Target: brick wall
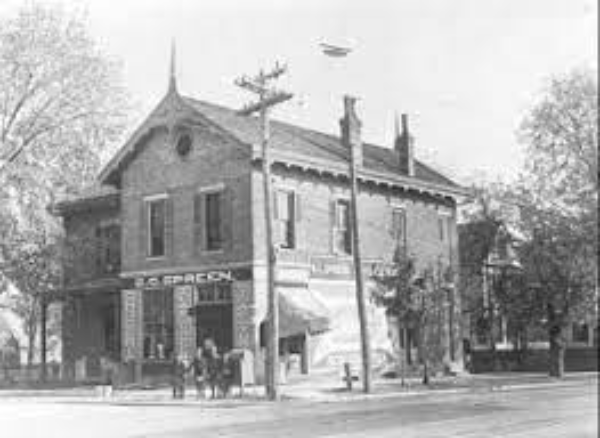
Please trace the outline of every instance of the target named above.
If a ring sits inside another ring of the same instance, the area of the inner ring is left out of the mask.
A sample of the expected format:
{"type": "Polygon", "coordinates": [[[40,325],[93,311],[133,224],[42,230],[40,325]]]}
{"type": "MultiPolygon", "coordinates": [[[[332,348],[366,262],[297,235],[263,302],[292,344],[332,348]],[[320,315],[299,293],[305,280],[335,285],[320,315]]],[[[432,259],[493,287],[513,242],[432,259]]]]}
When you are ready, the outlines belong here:
{"type": "MultiPolygon", "coordinates": [[[[358,199],[360,232],[363,259],[365,263],[364,275],[369,276],[371,262],[391,259],[396,245],[390,235],[393,208],[403,208],[406,213],[407,242],[410,253],[415,257],[419,270],[430,267],[455,265],[458,260],[457,251],[456,215],[455,206],[448,202],[398,191],[393,192],[361,185],[358,199]],[[449,222],[445,239],[440,239],[438,221],[441,215],[449,222]]],[[[331,204],[337,199],[350,199],[348,186],[339,180],[325,179],[276,168],[274,175],[274,188],[292,190],[300,197],[300,218],[296,226],[297,248],[292,252],[298,254],[297,260],[309,260],[316,256],[324,256],[345,264],[352,263],[352,257],[347,255],[336,255],[333,249],[331,204]]],[[[348,280],[326,281],[312,279],[309,286],[321,293],[326,304],[339,320],[334,321],[332,332],[319,337],[315,341],[314,361],[332,361],[326,357],[332,353],[335,360],[335,349],[358,349],[358,337],[353,282],[348,280]]],[[[445,363],[460,363],[462,358],[460,297],[454,293],[454,307],[447,304],[439,319],[439,329],[444,347],[445,363]],[[448,312],[453,312],[452,321],[448,312]]],[[[258,263],[264,266],[265,254],[265,232],[263,208],[262,175],[257,169],[253,175],[253,203],[256,207],[253,212],[254,254],[258,263]]],[[[391,350],[386,318],[381,309],[376,309],[369,305],[370,325],[371,336],[374,349],[383,353],[391,350]]],[[[259,267],[255,269],[255,291],[258,314],[264,317],[266,305],[266,288],[263,280],[264,268],[259,267]]],[[[294,260],[286,249],[285,260],[294,260]]],[[[367,282],[367,301],[371,283],[367,282]]],[[[278,260],[283,258],[281,253],[278,260]]]]}
{"type": "Polygon", "coordinates": [[[243,147],[211,130],[199,127],[194,129],[194,143],[191,153],[183,159],[177,155],[166,130],[158,131],[123,173],[122,194],[122,218],[124,226],[122,233],[123,272],[212,265],[228,262],[243,262],[251,260],[250,179],[249,154],[243,147]],[[225,247],[224,251],[209,253],[196,251],[194,247],[193,230],[193,198],[200,188],[223,184],[231,193],[232,244],[225,247]],[[145,255],[145,241],[141,235],[142,205],[144,196],[167,193],[173,202],[173,240],[170,254],[159,260],[148,260],[145,255]]]}
{"type": "MultiPolygon", "coordinates": [[[[441,260],[446,264],[452,259],[453,264],[457,262],[456,212],[453,206],[424,197],[382,191],[361,186],[358,200],[362,257],[366,260],[391,259],[395,246],[390,234],[392,206],[400,206],[406,211],[408,244],[409,250],[415,257],[422,268],[441,260]],[[447,216],[450,223],[449,234],[444,241],[440,240],[438,230],[438,218],[441,214],[447,216]]],[[[297,225],[298,245],[298,252],[306,252],[309,256],[318,255],[334,255],[331,230],[331,203],[336,199],[349,199],[349,190],[345,184],[331,180],[307,177],[298,173],[284,173],[280,171],[274,175],[274,188],[280,187],[294,190],[300,197],[301,219],[297,225]]],[[[256,260],[264,260],[264,216],[262,207],[262,175],[256,170],[252,177],[253,185],[252,200],[256,207],[253,212],[253,233],[255,245],[254,252],[256,260]]],[[[341,259],[351,257],[341,255],[341,259]]]]}
{"type": "Polygon", "coordinates": [[[175,327],[175,349],[177,356],[181,355],[190,359],[194,357],[196,350],[196,333],[195,320],[188,312],[195,301],[195,290],[190,286],[179,286],[174,288],[174,309],[175,315],[174,319],[175,327]]]}

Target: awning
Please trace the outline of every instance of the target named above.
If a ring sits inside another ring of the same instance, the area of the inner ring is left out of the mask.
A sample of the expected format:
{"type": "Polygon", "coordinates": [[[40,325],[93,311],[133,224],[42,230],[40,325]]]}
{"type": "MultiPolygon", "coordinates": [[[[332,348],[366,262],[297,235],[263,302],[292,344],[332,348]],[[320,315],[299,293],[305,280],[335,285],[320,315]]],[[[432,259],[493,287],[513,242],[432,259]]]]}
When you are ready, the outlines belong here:
{"type": "Polygon", "coordinates": [[[330,329],[330,318],[328,309],[319,297],[319,293],[306,288],[296,288],[278,287],[279,309],[279,337],[284,338],[308,333],[312,335],[318,334],[326,331],[330,329]]]}

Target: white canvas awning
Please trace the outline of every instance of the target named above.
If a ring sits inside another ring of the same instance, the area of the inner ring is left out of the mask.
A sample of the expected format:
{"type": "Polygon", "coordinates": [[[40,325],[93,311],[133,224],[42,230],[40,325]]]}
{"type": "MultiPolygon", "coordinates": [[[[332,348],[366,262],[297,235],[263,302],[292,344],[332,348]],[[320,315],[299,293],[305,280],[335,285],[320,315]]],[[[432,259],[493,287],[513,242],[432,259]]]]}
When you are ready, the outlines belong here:
{"type": "Polygon", "coordinates": [[[278,287],[279,309],[279,334],[280,338],[284,338],[308,333],[312,335],[318,334],[326,331],[330,329],[330,317],[328,309],[319,297],[319,293],[307,288],[296,288],[278,287]]]}

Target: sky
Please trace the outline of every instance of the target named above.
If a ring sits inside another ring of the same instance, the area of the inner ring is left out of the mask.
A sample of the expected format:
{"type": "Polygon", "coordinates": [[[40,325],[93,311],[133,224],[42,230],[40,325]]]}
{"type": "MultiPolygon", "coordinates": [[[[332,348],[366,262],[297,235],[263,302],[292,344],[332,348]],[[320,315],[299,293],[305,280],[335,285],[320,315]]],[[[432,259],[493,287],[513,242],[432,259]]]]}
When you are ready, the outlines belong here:
{"type": "MultiPolygon", "coordinates": [[[[171,41],[176,40],[178,85],[182,94],[239,108],[253,97],[233,84],[236,78],[245,74],[251,76],[263,68],[267,71],[278,60],[290,69],[279,85],[294,94],[294,100],[277,107],[274,117],[337,135],[344,93],[359,97],[357,110],[363,122],[363,140],[386,146],[393,145],[395,113],[407,113],[415,142],[415,155],[464,184],[477,180],[510,180],[516,177],[524,160],[523,147],[517,140],[515,130],[550,78],[580,67],[597,67],[597,3],[592,0],[273,0],[37,0],[42,3],[64,4],[67,8],[85,12],[92,33],[106,53],[122,61],[125,84],[140,116],[149,113],[166,91],[171,41]],[[323,42],[352,46],[352,52],[345,58],[324,57],[318,45],[323,42]]],[[[12,14],[25,0],[1,0],[0,15],[12,14]]]]}

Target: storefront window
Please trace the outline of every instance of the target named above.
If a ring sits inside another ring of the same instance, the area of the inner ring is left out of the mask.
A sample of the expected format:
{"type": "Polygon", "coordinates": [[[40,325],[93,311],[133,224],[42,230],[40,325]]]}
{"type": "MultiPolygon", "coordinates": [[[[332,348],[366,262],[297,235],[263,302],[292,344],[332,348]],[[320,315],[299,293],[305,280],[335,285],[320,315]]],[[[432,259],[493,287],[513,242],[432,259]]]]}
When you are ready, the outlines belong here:
{"type": "Polygon", "coordinates": [[[164,360],[172,358],[174,347],[174,318],[173,291],[169,289],[152,290],[144,291],[143,298],[144,330],[143,334],[144,338],[144,357],[147,359],[164,360]]]}
{"type": "Polygon", "coordinates": [[[232,296],[231,283],[211,283],[199,286],[198,287],[198,304],[207,304],[230,303],[232,302],[232,296]]]}

